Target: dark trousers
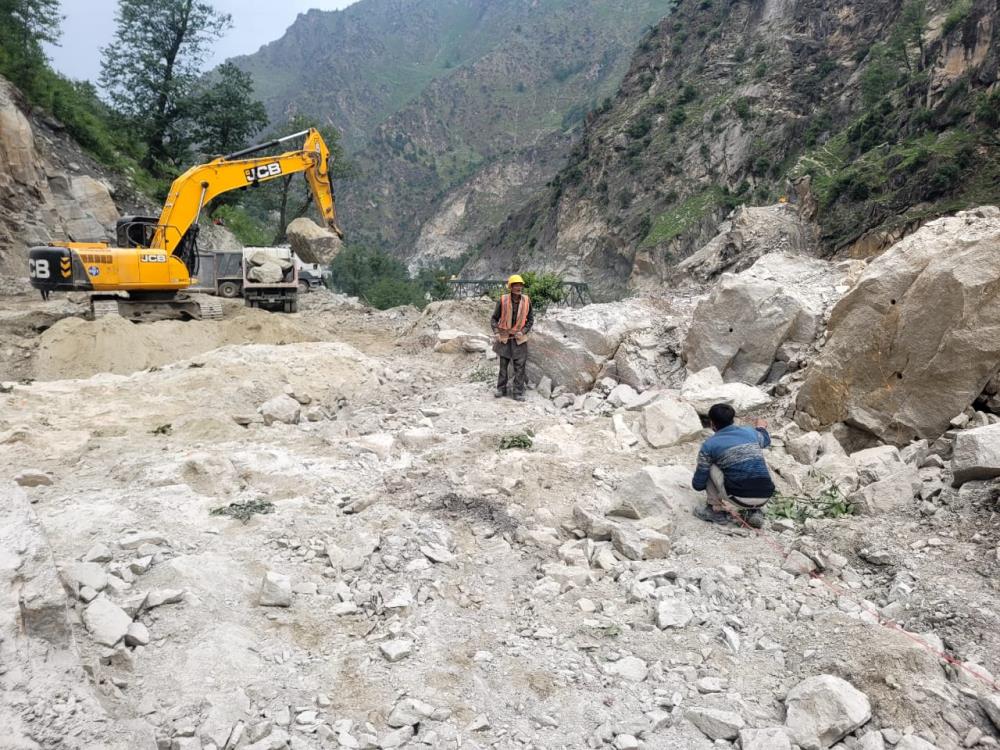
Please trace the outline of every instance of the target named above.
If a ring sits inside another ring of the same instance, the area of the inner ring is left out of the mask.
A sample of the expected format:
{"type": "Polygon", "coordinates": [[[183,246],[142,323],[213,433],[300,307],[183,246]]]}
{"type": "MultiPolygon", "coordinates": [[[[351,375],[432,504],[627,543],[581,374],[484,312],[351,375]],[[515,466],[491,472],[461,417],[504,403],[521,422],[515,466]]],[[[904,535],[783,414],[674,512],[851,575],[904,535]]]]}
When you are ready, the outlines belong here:
{"type": "Polygon", "coordinates": [[[498,352],[500,366],[497,384],[498,391],[507,391],[509,382],[509,368],[513,365],[513,395],[523,395],[525,391],[526,377],[526,366],[528,354],[527,343],[519,345],[510,340],[506,345],[500,346],[498,352]]]}

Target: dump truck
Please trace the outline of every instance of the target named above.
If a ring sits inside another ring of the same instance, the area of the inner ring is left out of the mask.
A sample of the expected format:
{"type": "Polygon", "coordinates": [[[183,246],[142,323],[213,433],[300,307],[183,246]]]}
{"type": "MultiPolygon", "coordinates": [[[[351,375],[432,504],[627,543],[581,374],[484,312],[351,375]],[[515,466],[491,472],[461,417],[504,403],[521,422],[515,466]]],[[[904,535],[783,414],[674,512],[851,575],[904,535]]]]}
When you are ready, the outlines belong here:
{"type": "Polygon", "coordinates": [[[265,309],[276,312],[294,313],[298,310],[299,277],[297,260],[289,248],[244,248],[242,255],[242,293],[247,307],[265,309]]]}

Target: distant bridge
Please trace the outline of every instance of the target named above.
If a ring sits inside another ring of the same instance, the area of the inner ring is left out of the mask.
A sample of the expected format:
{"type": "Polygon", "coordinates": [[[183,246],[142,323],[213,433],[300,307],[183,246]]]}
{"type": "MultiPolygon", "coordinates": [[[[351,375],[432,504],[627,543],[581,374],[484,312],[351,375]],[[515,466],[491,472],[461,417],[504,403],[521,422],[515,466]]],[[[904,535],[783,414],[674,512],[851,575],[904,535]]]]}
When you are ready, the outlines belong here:
{"type": "MultiPolygon", "coordinates": [[[[506,289],[506,280],[449,280],[448,284],[451,289],[451,298],[456,299],[463,299],[476,298],[484,296],[495,296],[506,289]]],[[[557,304],[576,307],[589,304],[593,301],[588,284],[579,282],[563,282],[561,286],[562,300],[557,304]]]]}

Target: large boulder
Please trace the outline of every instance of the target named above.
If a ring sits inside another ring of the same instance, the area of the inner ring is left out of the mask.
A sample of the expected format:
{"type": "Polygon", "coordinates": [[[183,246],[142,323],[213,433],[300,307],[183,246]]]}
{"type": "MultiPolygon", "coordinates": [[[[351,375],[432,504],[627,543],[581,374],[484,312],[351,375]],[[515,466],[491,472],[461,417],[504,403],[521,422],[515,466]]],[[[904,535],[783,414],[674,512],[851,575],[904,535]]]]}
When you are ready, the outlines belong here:
{"type": "Polygon", "coordinates": [[[973,402],[1000,365],[1000,208],[983,207],[931,222],[873,261],[854,288],[834,307],[829,324],[829,338],[820,357],[814,361],[797,398],[800,424],[813,429],[843,421],[901,446],[916,438],[936,438],[949,428],[949,421],[973,402]]]}
{"type": "Polygon", "coordinates": [[[95,641],[105,646],[111,647],[124,638],[132,622],[132,618],[122,609],[105,597],[101,596],[95,599],[83,612],[82,619],[95,641]]]}
{"type": "Polygon", "coordinates": [[[310,219],[301,217],[291,221],[286,230],[286,235],[293,251],[304,263],[317,263],[327,266],[339,254],[343,247],[343,242],[332,230],[320,226],[310,219]]]}
{"type": "Polygon", "coordinates": [[[491,338],[483,334],[471,334],[457,330],[446,329],[438,332],[437,337],[437,342],[434,346],[434,351],[441,353],[453,354],[460,353],[481,353],[486,351],[490,348],[491,338]]]}
{"type": "Polygon", "coordinates": [[[478,299],[448,300],[431,302],[422,310],[419,317],[403,335],[401,342],[421,347],[436,346],[441,340],[441,332],[461,332],[467,336],[482,337],[488,340],[492,339],[490,320],[495,306],[494,302],[485,298],[478,299]]]}
{"type": "Polygon", "coordinates": [[[766,378],[782,347],[782,357],[796,346],[803,347],[812,343],[819,333],[825,309],[837,298],[837,287],[845,275],[845,268],[821,260],[785,253],[772,253],[761,258],[749,269],[737,275],[724,274],[709,296],[698,304],[684,344],[684,355],[690,372],[696,372],[711,366],[717,367],[726,382],[760,383],[766,378]]]}
{"type": "Polygon", "coordinates": [[[248,247],[243,250],[245,260],[249,265],[256,266],[261,266],[270,263],[277,265],[282,272],[290,270],[294,265],[294,260],[291,253],[287,248],[275,247],[248,247]]]}
{"type": "Polygon", "coordinates": [[[247,277],[252,281],[260,283],[271,284],[281,283],[284,275],[280,265],[274,262],[269,261],[265,261],[257,265],[255,265],[247,271],[247,277]]]}
{"type": "Polygon", "coordinates": [[[694,471],[693,467],[672,465],[663,467],[647,466],[624,478],[619,485],[616,495],[616,504],[610,513],[621,516],[636,519],[658,516],[671,516],[680,511],[690,511],[704,503],[703,495],[692,488],[691,483],[694,471]]]}
{"type": "Polygon", "coordinates": [[[645,407],[641,410],[642,432],[648,443],[655,448],[665,448],[697,437],[701,434],[703,427],[698,414],[690,404],[668,396],[663,396],[645,407]]]}
{"type": "Polygon", "coordinates": [[[867,696],[845,680],[828,674],[808,678],[789,691],[786,700],[787,715],[786,726],[793,741],[804,750],[825,750],[871,719],[871,706],[867,696]]]}
{"type": "Polygon", "coordinates": [[[107,185],[92,178],[83,175],[73,176],[62,173],[49,175],[48,184],[56,213],[60,224],[66,236],[73,241],[84,242],[101,242],[109,239],[118,215],[107,185]]]}
{"type": "Polygon", "coordinates": [[[1000,476],[1000,423],[959,432],[954,443],[952,459],[952,468],[955,483],[959,484],[976,479],[989,479],[1000,476]]]}
{"type": "Polygon", "coordinates": [[[706,416],[712,405],[721,403],[731,405],[738,415],[771,402],[770,397],[758,388],[742,383],[724,383],[718,368],[711,366],[689,375],[682,385],[680,393],[682,399],[690,403],[700,416],[706,416]]]}
{"type": "Polygon", "coordinates": [[[741,206],[734,210],[719,227],[719,233],[699,250],[678,264],[679,269],[703,281],[713,278],[726,271],[733,273],[743,271],[765,254],[777,252],[789,252],[801,255],[817,248],[816,225],[804,220],[796,206],[786,203],[767,206],[741,206]]]}
{"type": "Polygon", "coordinates": [[[620,346],[629,334],[652,327],[664,313],[651,299],[632,298],[620,302],[590,305],[580,308],[548,311],[536,324],[530,338],[528,366],[528,378],[536,382],[546,375],[550,377],[554,385],[575,393],[582,393],[591,389],[607,360],[613,360],[620,346]]]}

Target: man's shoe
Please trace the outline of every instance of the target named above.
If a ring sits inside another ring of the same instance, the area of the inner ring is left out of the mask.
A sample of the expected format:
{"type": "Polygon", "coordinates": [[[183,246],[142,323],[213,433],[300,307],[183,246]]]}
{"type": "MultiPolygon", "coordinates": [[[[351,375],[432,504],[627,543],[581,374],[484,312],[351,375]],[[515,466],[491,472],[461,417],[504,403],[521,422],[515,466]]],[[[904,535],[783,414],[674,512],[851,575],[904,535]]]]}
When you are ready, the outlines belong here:
{"type": "Polygon", "coordinates": [[[515,394],[513,397],[514,400],[519,402],[523,402],[527,399],[526,398],[524,394],[515,394]]]}
{"type": "Polygon", "coordinates": [[[707,522],[724,525],[732,522],[732,517],[725,511],[717,511],[706,505],[699,507],[694,510],[694,515],[698,518],[707,522]]]}
{"type": "Polygon", "coordinates": [[[763,528],[765,519],[764,512],[759,509],[754,509],[752,510],[746,510],[741,512],[741,515],[746,524],[753,528],[758,529],[763,528]]]}
{"type": "Polygon", "coordinates": [[[504,398],[502,397],[506,396],[506,391],[500,389],[496,389],[494,392],[494,397],[499,399],[500,398],[504,398]]]}

